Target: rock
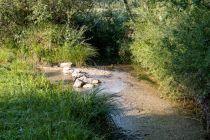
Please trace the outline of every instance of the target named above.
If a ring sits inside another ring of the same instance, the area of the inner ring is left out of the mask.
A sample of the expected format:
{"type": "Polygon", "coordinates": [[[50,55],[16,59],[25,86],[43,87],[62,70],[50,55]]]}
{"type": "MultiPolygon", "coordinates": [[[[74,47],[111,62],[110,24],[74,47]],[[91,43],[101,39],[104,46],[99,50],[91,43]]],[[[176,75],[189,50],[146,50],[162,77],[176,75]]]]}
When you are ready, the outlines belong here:
{"type": "Polygon", "coordinates": [[[101,82],[99,80],[95,79],[93,79],[91,83],[94,84],[99,84],[101,82]]]}
{"type": "Polygon", "coordinates": [[[83,76],[84,76],[84,74],[73,71],[75,72],[72,73],[72,77],[75,78],[79,78],[83,76]]]}
{"type": "Polygon", "coordinates": [[[79,73],[81,73],[81,70],[79,69],[75,69],[74,72],[79,73]]]}
{"type": "Polygon", "coordinates": [[[84,74],[82,77],[78,78],[80,80],[84,82],[84,83],[88,83],[88,79],[84,74]]]}
{"type": "Polygon", "coordinates": [[[87,78],[87,83],[90,84],[98,84],[102,82],[96,79],[91,78],[87,78]]]}
{"type": "Polygon", "coordinates": [[[84,87],[83,86],[85,83],[82,81],[78,79],[76,79],[76,81],[74,83],[73,87],[78,88],[84,87]]]}
{"type": "Polygon", "coordinates": [[[83,88],[90,89],[94,88],[94,85],[92,84],[85,84],[83,87],[83,88]]]}
{"type": "Polygon", "coordinates": [[[70,62],[66,62],[68,63],[61,63],[60,66],[62,68],[66,67],[70,67],[71,69],[72,63],[70,62]]]}
{"type": "Polygon", "coordinates": [[[92,84],[92,81],[95,79],[91,78],[87,78],[87,82],[88,84],[92,84]]]}
{"type": "Polygon", "coordinates": [[[64,67],[63,70],[64,75],[65,74],[69,74],[73,72],[73,70],[69,67],[64,67]]]}
{"type": "Polygon", "coordinates": [[[68,71],[72,74],[74,71],[75,70],[71,69],[68,71]]]}

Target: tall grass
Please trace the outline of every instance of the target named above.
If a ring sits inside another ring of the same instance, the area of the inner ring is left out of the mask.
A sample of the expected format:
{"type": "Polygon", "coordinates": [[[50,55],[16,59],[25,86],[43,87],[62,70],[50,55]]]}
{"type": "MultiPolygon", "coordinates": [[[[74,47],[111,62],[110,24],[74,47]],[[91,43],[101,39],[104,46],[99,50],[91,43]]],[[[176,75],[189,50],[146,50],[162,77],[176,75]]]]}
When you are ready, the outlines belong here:
{"type": "Polygon", "coordinates": [[[50,140],[54,139],[59,140],[67,139],[72,140],[91,140],[89,139],[98,140],[106,138],[102,132],[105,124],[106,117],[109,111],[108,98],[103,96],[97,96],[97,93],[76,93],[69,88],[65,88],[61,85],[53,85],[41,74],[35,70],[34,66],[22,60],[12,62],[8,67],[0,66],[0,135],[0,139],[8,140],[17,139],[46,139],[50,140]]]}
{"type": "Polygon", "coordinates": [[[34,61],[34,63],[47,63],[54,64],[66,61],[70,61],[74,64],[78,66],[81,66],[86,64],[86,62],[92,58],[97,56],[97,51],[92,46],[88,44],[83,36],[84,36],[84,32],[86,31],[86,27],[82,27],[79,29],[75,29],[65,25],[48,24],[44,23],[37,26],[33,26],[29,28],[22,32],[22,37],[19,42],[19,47],[20,53],[22,53],[29,59],[34,61]]]}
{"type": "Polygon", "coordinates": [[[54,52],[53,61],[54,63],[57,62],[71,61],[74,64],[79,67],[85,65],[87,61],[91,59],[91,57],[93,57],[97,56],[97,52],[96,51],[93,47],[88,46],[84,46],[80,45],[79,46],[71,47],[72,48],[67,47],[63,47],[59,48],[54,52]]]}

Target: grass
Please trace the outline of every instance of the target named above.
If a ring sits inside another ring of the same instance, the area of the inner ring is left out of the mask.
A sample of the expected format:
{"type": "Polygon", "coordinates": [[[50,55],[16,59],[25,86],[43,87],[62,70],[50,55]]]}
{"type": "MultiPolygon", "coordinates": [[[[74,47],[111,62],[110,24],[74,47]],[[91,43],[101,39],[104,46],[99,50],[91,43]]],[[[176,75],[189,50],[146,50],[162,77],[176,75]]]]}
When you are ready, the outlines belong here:
{"type": "Polygon", "coordinates": [[[81,27],[80,29],[76,29],[69,27],[66,25],[60,25],[54,24],[45,23],[35,26],[33,26],[24,30],[21,35],[22,35],[20,42],[17,47],[18,48],[20,54],[21,52],[26,58],[31,60],[31,63],[56,64],[63,62],[68,61],[72,62],[74,65],[79,66],[85,65],[87,61],[89,61],[97,56],[97,50],[93,47],[90,44],[86,43],[86,39],[84,37],[84,32],[87,30],[86,27],[81,27]]]}
{"type": "Polygon", "coordinates": [[[87,61],[91,59],[93,57],[97,56],[97,51],[92,47],[88,46],[84,46],[78,45],[80,46],[71,47],[73,48],[65,47],[61,47],[56,50],[53,59],[54,57],[54,63],[69,61],[70,61],[74,64],[79,67],[85,65],[87,61]]]}
{"type": "Polygon", "coordinates": [[[76,93],[70,89],[66,89],[61,85],[52,85],[43,75],[36,71],[33,65],[31,65],[24,61],[15,61],[5,66],[0,65],[0,113],[0,139],[5,140],[21,139],[22,140],[34,140],[38,139],[49,140],[91,140],[89,139],[98,140],[105,139],[104,133],[102,133],[106,123],[105,121],[109,111],[109,105],[108,107],[109,98],[102,96],[97,96],[97,92],[89,93],[76,93]]]}
{"type": "Polygon", "coordinates": [[[12,50],[5,48],[1,48],[0,51],[0,55],[1,53],[0,58],[0,64],[3,63],[11,62],[15,57],[14,53],[10,51],[12,50]]]}

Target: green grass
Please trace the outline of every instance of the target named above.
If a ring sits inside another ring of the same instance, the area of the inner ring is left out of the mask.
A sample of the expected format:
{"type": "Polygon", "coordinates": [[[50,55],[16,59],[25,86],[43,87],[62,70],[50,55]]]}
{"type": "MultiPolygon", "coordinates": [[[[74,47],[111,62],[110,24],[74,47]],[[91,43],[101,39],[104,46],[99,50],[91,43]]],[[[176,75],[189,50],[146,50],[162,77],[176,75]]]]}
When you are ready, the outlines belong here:
{"type": "Polygon", "coordinates": [[[80,46],[76,46],[71,48],[67,47],[63,47],[59,48],[55,51],[55,53],[53,57],[54,60],[52,61],[55,63],[61,62],[70,61],[74,64],[79,67],[85,65],[87,61],[91,59],[93,57],[97,56],[97,51],[92,47],[88,46],[84,46],[78,45],[80,46]]]}
{"type": "Polygon", "coordinates": [[[86,41],[84,37],[84,32],[86,31],[86,27],[82,27],[78,30],[67,26],[65,25],[60,25],[45,23],[39,25],[31,27],[22,32],[22,36],[20,40],[20,42],[17,47],[19,51],[19,53],[22,53],[26,58],[31,60],[32,63],[41,63],[56,64],[67,61],[71,61],[74,65],[80,66],[85,65],[88,60],[89,62],[92,58],[97,56],[97,52],[95,48],[93,48],[90,44],[86,43],[86,41]]]}
{"type": "Polygon", "coordinates": [[[36,140],[42,139],[43,140],[91,140],[89,139],[100,140],[105,138],[104,132],[102,133],[106,123],[105,121],[109,111],[109,107],[108,104],[109,98],[102,96],[98,96],[97,92],[89,93],[76,93],[70,89],[65,88],[61,85],[53,85],[41,74],[35,70],[33,66],[24,61],[16,61],[6,67],[0,66],[0,139],[5,140],[11,140],[16,139],[27,140],[31,139],[36,140]]]}
{"type": "Polygon", "coordinates": [[[1,48],[0,51],[0,64],[10,62],[15,58],[15,56],[13,52],[10,51],[12,50],[5,48],[1,48]]]}

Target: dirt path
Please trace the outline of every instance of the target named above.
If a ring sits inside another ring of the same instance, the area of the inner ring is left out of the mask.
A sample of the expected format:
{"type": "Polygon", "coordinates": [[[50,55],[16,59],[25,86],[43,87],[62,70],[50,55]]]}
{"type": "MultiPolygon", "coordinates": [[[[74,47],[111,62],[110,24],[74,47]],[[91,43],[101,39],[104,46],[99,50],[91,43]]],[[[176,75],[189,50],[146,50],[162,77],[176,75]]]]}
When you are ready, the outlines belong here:
{"type": "MultiPolygon", "coordinates": [[[[101,86],[104,90],[103,91],[109,94],[112,93],[116,93],[119,97],[116,98],[116,104],[119,109],[111,115],[116,125],[121,129],[124,136],[119,139],[132,140],[189,140],[202,140],[202,128],[201,123],[197,120],[193,119],[192,115],[185,112],[185,110],[180,108],[178,104],[167,100],[161,99],[158,95],[158,91],[149,84],[145,82],[139,81],[128,73],[120,71],[112,71],[112,73],[109,77],[98,74],[92,75],[103,81],[101,86]]],[[[45,71],[49,77],[50,80],[63,80],[67,81],[71,79],[70,77],[61,75],[58,69],[45,69],[45,71]]]]}

